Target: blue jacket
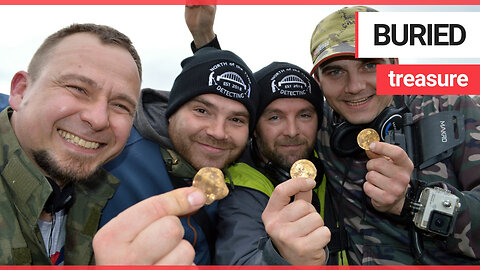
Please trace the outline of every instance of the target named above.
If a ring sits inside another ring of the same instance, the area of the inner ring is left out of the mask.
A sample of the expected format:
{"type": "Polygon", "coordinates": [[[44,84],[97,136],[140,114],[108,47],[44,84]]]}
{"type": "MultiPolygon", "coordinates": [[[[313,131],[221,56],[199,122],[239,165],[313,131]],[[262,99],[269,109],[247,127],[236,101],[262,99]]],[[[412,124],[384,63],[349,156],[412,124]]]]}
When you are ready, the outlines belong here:
{"type": "Polygon", "coordinates": [[[0,109],[2,110],[6,108],[8,105],[9,107],[9,96],[4,94],[0,94],[0,109]]]}
{"type": "MultiPolygon", "coordinates": [[[[147,91],[142,91],[142,95],[136,117],[134,126],[131,131],[130,136],[124,149],[120,155],[103,167],[120,180],[120,184],[115,194],[108,202],[102,213],[100,224],[102,226],[122,211],[136,203],[149,197],[167,192],[174,189],[166,168],[161,152],[161,146],[164,146],[164,142],[153,138],[147,127],[156,124],[149,121],[156,121],[165,117],[156,113],[163,113],[155,110],[155,118],[146,119],[142,117],[144,111],[140,112],[138,110],[149,110],[149,106],[164,105],[166,95],[156,95],[158,91],[152,90],[147,91]],[[142,104],[145,99],[148,105],[142,104]]],[[[188,217],[180,218],[185,231],[184,239],[193,244],[196,235],[196,241],[194,246],[196,253],[194,262],[198,265],[212,264],[208,244],[205,233],[194,218],[190,218],[191,228],[188,224],[188,217]]],[[[217,204],[216,202],[204,207],[210,219],[212,226],[215,226],[215,217],[217,209],[217,204]]],[[[155,128],[160,131],[157,135],[162,136],[164,140],[168,129],[163,123],[161,128],[155,128]]]]}

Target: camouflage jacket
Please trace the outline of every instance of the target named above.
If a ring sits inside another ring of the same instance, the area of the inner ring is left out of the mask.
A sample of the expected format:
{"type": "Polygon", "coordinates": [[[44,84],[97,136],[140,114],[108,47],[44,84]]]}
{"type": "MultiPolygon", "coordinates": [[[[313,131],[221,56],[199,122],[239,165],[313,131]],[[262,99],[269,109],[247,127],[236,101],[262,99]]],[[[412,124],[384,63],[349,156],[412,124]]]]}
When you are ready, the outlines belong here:
{"type": "MultiPolygon", "coordinates": [[[[422,235],[424,248],[437,264],[478,264],[480,256],[480,185],[480,176],[478,172],[480,168],[480,107],[467,96],[411,96],[409,106],[415,120],[427,115],[433,114],[441,111],[454,110],[461,111],[465,117],[465,139],[464,143],[455,148],[452,156],[419,172],[418,178],[430,184],[437,182],[447,183],[450,190],[460,198],[461,206],[455,225],[453,235],[447,238],[422,235]]],[[[324,163],[328,183],[333,186],[337,200],[338,211],[342,214],[349,237],[349,264],[417,264],[410,249],[411,245],[408,231],[409,223],[398,216],[378,212],[373,208],[369,199],[362,190],[366,169],[367,156],[363,154],[356,157],[340,157],[335,154],[330,147],[330,135],[333,131],[331,107],[326,106],[322,126],[319,132],[319,143],[320,157],[324,163]]]]}
{"type": "MultiPolygon", "coordinates": [[[[44,205],[53,190],[47,180],[42,174],[30,161],[26,154],[22,150],[12,129],[9,120],[12,110],[8,108],[0,113],[0,162],[1,166],[0,171],[1,178],[0,191],[0,264],[49,265],[51,261],[47,255],[44,243],[37,222],[44,205]]],[[[92,239],[97,230],[100,214],[108,198],[112,196],[118,183],[117,179],[110,175],[105,179],[100,179],[94,183],[75,185],[74,202],[67,214],[65,253],[65,264],[74,264],[81,265],[92,264],[94,260],[92,245],[92,239]]]]}

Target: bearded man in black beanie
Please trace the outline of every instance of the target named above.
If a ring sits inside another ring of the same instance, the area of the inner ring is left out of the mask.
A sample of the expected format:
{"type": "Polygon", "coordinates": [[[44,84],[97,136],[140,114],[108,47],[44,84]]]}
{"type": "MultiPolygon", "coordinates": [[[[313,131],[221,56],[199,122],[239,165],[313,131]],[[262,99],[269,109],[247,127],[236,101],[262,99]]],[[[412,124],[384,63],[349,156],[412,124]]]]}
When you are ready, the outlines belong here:
{"type": "MultiPolygon", "coordinates": [[[[333,214],[330,208],[325,209],[326,200],[322,166],[315,151],[317,129],[322,116],[323,95],[317,83],[308,73],[296,65],[280,62],[274,62],[254,74],[259,85],[261,98],[257,112],[257,119],[255,131],[244,154],[229,170],[234,188],[227,198],[219,202],[219,210],[218,231],[216,247],[216,263],[221,264],[327,264],[338,264],[338,250],[335,246],[331,255],[326,247],[330,240],[331,232],[324,224],[323,213],[333,214]],[[317,167],[317,179],[296,178],[290,179],[290,166],[299,159],[309,159],[317,167]],[[296,198],[290,203],[292,195],[296,198]]],[[[331,216],[328,220],[333,225],[332,230],[336,232],[336,223],[331,216]]]]}
{"type": "MultiPolygon", "coordinates": [[[[191,185],[192,179],[199,169],[206,167],[213,167],[224,169],[238,158],[246,146],[250,132],[254,127],[258,97],[257,85],[251,71],[241,58],[231,52],[209,47],[199,49],[193,56],[181,61],[182,71],[177,77],[170,92],[143,88],[134,119],[134,127],[126,146],[121,155],[105,167],[122,181],[113,198],[107,204],[102,214],[102,222],[106,222],[137,201],[178,188],[191,185]]],[[[211,258],[214,254],[215,226],[217,201],[202,208],[191,216],[180,218],[184,229],[184,237],[195,249],[195,264],[213,264],[211,258]]]]}

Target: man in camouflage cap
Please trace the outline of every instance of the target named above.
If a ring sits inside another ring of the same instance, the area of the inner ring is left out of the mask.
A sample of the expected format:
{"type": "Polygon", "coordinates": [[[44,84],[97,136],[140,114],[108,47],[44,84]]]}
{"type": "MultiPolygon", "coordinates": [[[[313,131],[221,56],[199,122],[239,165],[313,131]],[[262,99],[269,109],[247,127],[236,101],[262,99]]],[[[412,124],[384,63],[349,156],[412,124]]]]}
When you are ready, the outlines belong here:
{"type": "Polygon", "coordinates": [[[314,67],[311,72],[320,84],[327,102],[324,107],[324,119],[319,134],[319,149],[329,184],[333,189],[333,196],[337,198],[337,207],[349,236],[349,247],[348,258],[350,264],[415,264],[420,262],[435,264],[477,264],[480,256],[480,224],[480,212],[474,210],[480,208],[480,195],[478,191],[480,162],[480,109],[469,96],[376,96],[376,64],[398,64],[398,59],[355,59],[355,12],[371,12],[377,10],[362,6],[341,8],[325,18],[314,29],[311,41],[311,53],[314,67]],[[390,110],[403,108],[409,109],[415,120],[444,111],[460,111],[465,117],[465,141],[453,149],[453,155],[417,172],[416,178],[426,182],[427,186],[445,186],[460,199],[461,205],[452,233],[448,237],[432,236],[420,230],[417,234],[427,256],[422,260],[418,253],[410,250],[413,245],[409,237],[412,217],[405,214],[404,204],[414,164],[400,147],[381,142],[371,144],[369,152],[359,149],[354,141],[360,128],[373,127],[390,110]]]}

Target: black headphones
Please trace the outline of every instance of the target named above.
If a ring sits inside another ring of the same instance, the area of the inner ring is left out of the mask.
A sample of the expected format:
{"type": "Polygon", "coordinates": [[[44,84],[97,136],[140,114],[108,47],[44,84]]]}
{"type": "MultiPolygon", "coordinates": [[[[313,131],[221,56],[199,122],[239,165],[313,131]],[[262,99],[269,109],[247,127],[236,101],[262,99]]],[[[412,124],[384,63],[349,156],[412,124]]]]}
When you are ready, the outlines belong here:
{"type": "Polygon", "coordinates": [[[354,125],[344,120],[336,124],[334,120],[340,118],[338,114],[331,109],[331,117],[334,121],[333,130],[330,140],[330,144],[333,151],[338,155],[343,157],[357,154],[363,151],[357,144],[357,136],[360,131],[366,128],[371,128],[376,130],[380,136],[381,141],[385,141],[385,135],[392,129],[401,129],[403,122],[403,114],[409,111],[403,98],[403,96],[394,96],[394,103],[401,105],[398,107],[392,106],[386,107],[370,124],[354,125]]]}
{"type": "Polygon", "coordinates": [[[51,194],[47,200],[44,206],[43,210],[51,214],[55,213],[63,209],[67,209],[71,206],[73,202],[74,190],[74,186],[72,182],[69,183],[62,189],[51,179],[47,177],[47,179],[51,186],[53,190],[51,194]]]}

